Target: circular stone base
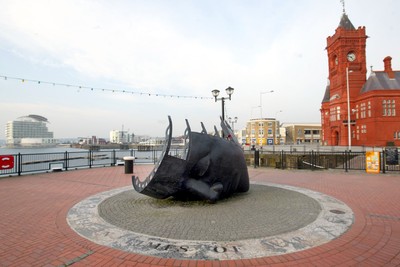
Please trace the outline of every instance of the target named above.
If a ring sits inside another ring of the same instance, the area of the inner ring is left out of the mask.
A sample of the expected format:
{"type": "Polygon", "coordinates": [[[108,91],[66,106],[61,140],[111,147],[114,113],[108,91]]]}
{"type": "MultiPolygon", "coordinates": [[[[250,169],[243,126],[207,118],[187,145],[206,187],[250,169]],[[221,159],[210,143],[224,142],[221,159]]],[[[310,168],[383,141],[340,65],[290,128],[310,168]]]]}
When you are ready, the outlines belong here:
{"type": "Polygon", "coordinates": [[[154,199],[138,193],[130,188],[122,188],[102,193],[88,198],[77,204],[70,210],[67,218],[70,225],[76,232],[96,243],[131,252],[167,258],[196,259],[241,259],[275,255],[293,252],[326,243],[344,233],[353,223],[353,214],[350,208],[343,203],[333,198],[317,192],[295,187],[267,184],[252,184],[248,193],[240,194],[213,204],[201,201],[180,202],[172,199],[162,200],[154,199]]]}
{"type": "Polygon", "coordinates": [[[296,230],[314,222],[321,210],[319,203],[315,200],[301,193],[277,187],[258,185],[252,185],[248,193],[242,194],[237,194],[228,199],[223,200],[213,204],[203,201],[175,201],[171,199],[163,200],[151,198],[145,195],[137,194],[133,189],[120,193],[101,202],[99,206],[99,215],[107,222],[118,227],[137,233],[172,239],[211,241],[230,241],[272,236],[296,230]]]}

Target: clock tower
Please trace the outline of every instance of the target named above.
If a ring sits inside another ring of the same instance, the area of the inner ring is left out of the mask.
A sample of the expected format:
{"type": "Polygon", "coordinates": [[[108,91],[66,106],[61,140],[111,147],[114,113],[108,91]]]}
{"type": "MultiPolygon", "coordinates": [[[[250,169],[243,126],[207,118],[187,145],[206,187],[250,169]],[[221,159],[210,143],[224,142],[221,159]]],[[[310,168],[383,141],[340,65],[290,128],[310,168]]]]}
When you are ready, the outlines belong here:
{"type": "MultiPolygon", "coordinates": [[[[342,16],[334,35],[327,38],[327,46],[326,48],[328,57],[329,81],[322,104],[321,111],[322,135],[322,141],[324,145],[348,145],[348,105],[354,102],[366,80],[367,69],[366,68],[366,40],[368,37],[365,31],[365,27],[359,27],[356,29],[351,22],[344,10],[342,16]]],[[[350,126],[353,121],[351,115],[350,126]]],[[[350,109],[350,116],[352,112],[350,109]]]]}

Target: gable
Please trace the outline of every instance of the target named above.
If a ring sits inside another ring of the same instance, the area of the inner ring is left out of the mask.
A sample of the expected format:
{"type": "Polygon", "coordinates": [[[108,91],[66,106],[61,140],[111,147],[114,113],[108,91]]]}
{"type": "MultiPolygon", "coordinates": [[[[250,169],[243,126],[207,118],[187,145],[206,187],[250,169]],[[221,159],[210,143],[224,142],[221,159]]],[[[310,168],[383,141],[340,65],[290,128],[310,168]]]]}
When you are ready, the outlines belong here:
{"type": "Polygon", "coordinates": [[[400,93],[400,71],[394,71],[394,78],[392,79],[389,78],[387,73],[383,71],[376,71],[371,74],[364,85],[361,89],[360,94],[366,93],[370,91],[379,90],[399,90],[400,93]]]}

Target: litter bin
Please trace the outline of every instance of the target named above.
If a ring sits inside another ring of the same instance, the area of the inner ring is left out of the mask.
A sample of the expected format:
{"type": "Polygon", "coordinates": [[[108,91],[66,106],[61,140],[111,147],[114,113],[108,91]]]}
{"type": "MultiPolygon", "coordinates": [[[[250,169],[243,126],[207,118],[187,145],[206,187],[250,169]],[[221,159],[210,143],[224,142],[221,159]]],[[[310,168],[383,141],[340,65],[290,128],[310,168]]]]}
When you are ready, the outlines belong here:
{"type": "Polygon", "coordinates": [[[135,157],[129,156],[125,156],[127,157],[123,157],[125,169],[125,174],[133,173],[134,167],[134,163],[135,157]]]}

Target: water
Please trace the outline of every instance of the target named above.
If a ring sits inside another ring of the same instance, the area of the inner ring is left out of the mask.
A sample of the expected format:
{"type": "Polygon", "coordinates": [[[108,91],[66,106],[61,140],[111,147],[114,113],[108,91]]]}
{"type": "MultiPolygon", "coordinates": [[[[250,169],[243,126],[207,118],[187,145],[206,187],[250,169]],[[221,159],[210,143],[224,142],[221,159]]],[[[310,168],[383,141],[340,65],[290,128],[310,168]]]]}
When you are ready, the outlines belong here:
{"type": "Polygon", "coordinates": [[[53,153],[72,152],[83,152],[88,151],[88,150],[76,148],[64,147],[58,147],[38,148],[14,148],[0,147],[0,155],[19,154],[17,153],[26,154],[47,153],[53,153]]]}
{"type": "MultiPolygon", "coordinates": [[[[158,160],[162,153],[160,150],[156,151],[118,150],[107,149],[98,151],[91,151],[77,148],[61,147],[39,148],[8,148],[2,147],[0,150],[0,155],[13,155],[14,167],[9,169],[4,169],[0,168],[0,176],[21,173],[50,171],[55,167],[60,167],[64,169],[71,169],[92,167],[99,166],[107,166],[118,165],[124,161],[123,158],[126,156],[135,156],[135,164],[153,164],[158,160]]],[[[182,154],[182,149],[175,149],[170,151],[170,155],[174,156],[178,156],[182,154]]]]}

